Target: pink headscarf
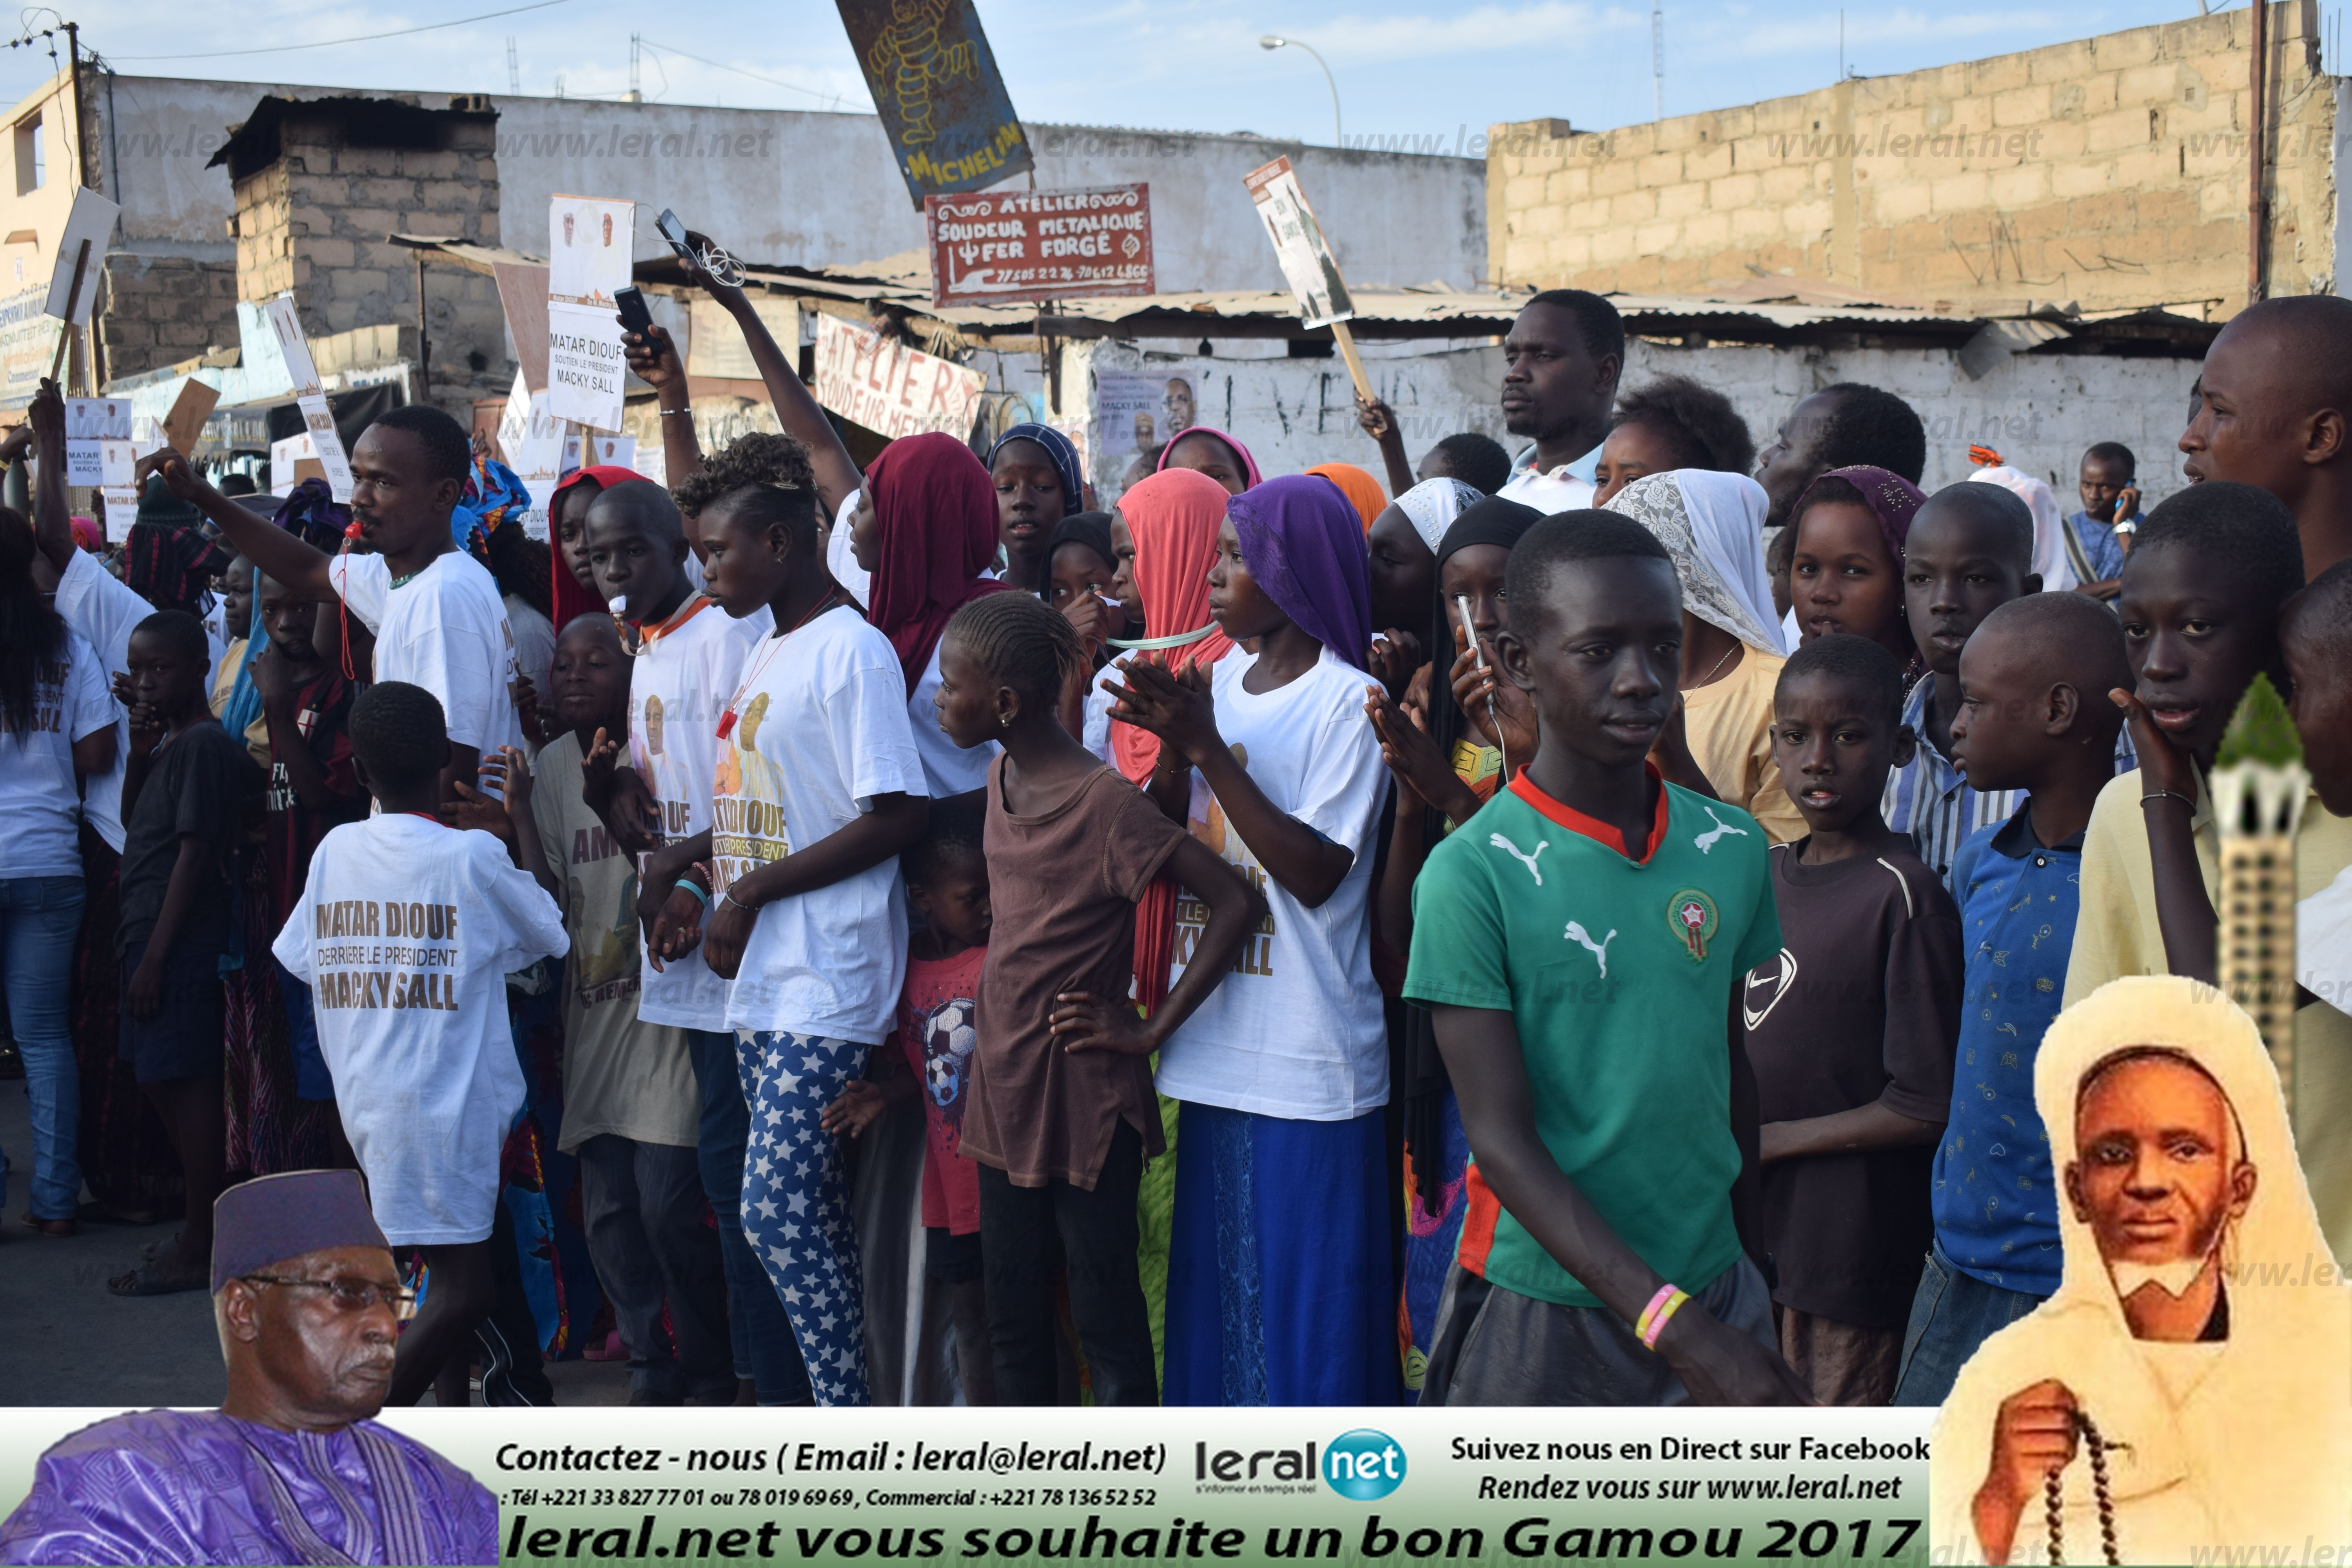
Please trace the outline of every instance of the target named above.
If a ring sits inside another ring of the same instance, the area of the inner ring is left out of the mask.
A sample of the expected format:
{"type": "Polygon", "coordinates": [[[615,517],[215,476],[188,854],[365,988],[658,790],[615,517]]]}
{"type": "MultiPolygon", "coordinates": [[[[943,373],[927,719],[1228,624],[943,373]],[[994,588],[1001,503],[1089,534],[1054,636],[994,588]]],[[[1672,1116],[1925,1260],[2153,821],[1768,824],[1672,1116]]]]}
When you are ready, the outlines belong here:
{"type": "Polygon", "coordinates": [[[1248,448],[1235,437],[1219,428],[1196,425],[1179,431],[1169,439],[1162,450],[1155,471],[1166,471],[1169,467],[1169,458],[1175,446],[1188,436],[1198,434],[1212,437],[1223,443],[1236,454],[1242,463],[1245,479],[1244,489],[1254,488],[1261,482],[1261,475],[1248,448]]]}

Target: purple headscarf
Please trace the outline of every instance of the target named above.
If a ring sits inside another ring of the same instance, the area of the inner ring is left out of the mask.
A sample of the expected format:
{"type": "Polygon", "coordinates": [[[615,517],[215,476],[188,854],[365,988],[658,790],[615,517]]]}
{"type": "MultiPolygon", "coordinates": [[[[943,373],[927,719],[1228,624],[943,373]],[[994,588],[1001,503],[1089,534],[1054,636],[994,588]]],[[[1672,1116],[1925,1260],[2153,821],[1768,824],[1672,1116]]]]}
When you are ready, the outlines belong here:
{"type": "Polygon", "coordinates": [[[1811,483],[1800,498],[1791,515],[1801,519],[1805,509],[1817,499],[1815,492],[1823,481],[1835,479],[1853,486],[1874,513],[1893,560],[1899,565],[1906,556],[1909,526],[1927,498],[1916,485],[1887,469],[1870,466],[1854,466],[1825,471],[1811,483]]]}
{"type": "Polygon", "coordinates": [[[1321,476],[1299,475],[1269,479],[1233,498],[1226,508],[1251,575],[1269,598],[1295,623],[1350,666],[1361,668],[1370,645],[1369,560],[1361,518],[1336,484],[1321,476]]]}

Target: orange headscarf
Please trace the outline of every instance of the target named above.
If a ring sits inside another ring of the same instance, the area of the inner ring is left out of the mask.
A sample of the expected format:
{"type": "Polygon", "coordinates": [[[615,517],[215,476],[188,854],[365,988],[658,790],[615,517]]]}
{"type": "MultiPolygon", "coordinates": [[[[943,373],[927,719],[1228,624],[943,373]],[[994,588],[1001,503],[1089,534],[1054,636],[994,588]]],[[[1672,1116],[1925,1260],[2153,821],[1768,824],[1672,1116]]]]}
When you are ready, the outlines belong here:
{"type": "Polygon", "coordinates": [[[1360,467],[1344,463],[1329,463],[1308,468],[1305,473],[1325,478],[1336,485],[1360,517],[1366,533],[1390,502],[1384,489],[1370,474],[1360,467]]]}
{"type": "MultiPolygon", "coordinates": [[[[1215,558],[1217,536],[1231,498],[1221,484],[1194,470],[1171,468],[1154,474],[1121,494],[1117,506],[1135,544],[1132,574],[1149,634],[1155,638],[1210,627],[1206,636],[1190,644],[1137,654],[1172,670],[1213,664],[1235,646],[1210,620],[1206,576],[1215,558]]],[[[1157,1008],[1166,996],[1174,928],[1175,882],[1164,876],[1155,880],[1138,905],[1135,953],[1136,996],[1148,1012],[1157,1008]]],[[[1160,755],[1160,740],[1145,730],[1114,721],[1109,740],[1120,774],[1139,786],[1149,779],[1160,755]]]]}

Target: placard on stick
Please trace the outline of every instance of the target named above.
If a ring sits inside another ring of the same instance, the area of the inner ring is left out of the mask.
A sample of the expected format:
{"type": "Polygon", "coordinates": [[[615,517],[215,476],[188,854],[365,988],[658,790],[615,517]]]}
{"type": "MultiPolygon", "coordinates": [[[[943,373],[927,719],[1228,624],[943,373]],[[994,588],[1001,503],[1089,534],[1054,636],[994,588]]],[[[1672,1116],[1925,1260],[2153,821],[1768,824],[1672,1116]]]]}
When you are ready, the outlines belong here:
{"type": "Polygon", "coordinates": [[[1330,326],[1360,396],[1369,400],[1374,395],[1346,323],[1354,314],[1351,300],[1327,238],[1286,155],[1250,172],[1244,177],[1306,327],[1330,326]]]}
{"type": "Polygon", "coordinates": [[[56,261],[43,313],[61,319],[73,326],[86,326],[90,319],[100,268],[121,210],[116,204],[85,186],[77,190],[64,229],[55,251],[56,261]],[[75,289],[76,266],[85,241],[89,247],[89,262],[81,268],[81,284],[75,289]]]}
{"type": "Polygon", "coordinates": [[[548,293],[548,369],[546,383],[551,415],[601,431],[616,432],[621,425],[625,368],[621,330],[615,313],[614,292],[629,283],[632,274],[634,201],[560,195],[551,197],[548,293]]]}
{"type": "Polygon", "coordinates": [[[348,503],[354,490],[353,479],[316,365],[296,310],[293,294],[289,289],[265,302],[264,310],[278,344],[314,450],[314,458],[337,502],[348,503]]]}
{"type": "Polygon", "coordinates": [[[193,456],[205,424],[221,395],[216,389],[192,377],[184,383],[161,426],[165,441],[183,455],[193,456]]]}

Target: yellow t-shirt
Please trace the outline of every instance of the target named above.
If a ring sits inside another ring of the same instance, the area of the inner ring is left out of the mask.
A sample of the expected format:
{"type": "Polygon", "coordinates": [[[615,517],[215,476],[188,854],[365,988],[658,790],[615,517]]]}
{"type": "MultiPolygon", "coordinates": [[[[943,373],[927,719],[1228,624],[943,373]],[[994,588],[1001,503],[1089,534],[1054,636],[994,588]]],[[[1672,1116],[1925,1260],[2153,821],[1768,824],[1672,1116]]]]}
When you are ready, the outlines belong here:
{"type": "MultiPolygon", "coordinates": [[[[2140,802],[2143,776],[2137,768],[2112,780],[2100,793],[2084,838],[2080,908],[2062,1005],[2071,1006],[2113,978],[2168,973],[2153,886],[2152,860],[2140,802]]],[[[2352,1266],[2352,1016],[2316,1001],[2295,1014],[2294,1123],[2299,1158],[2323,1229],[2339,1264],[2352,1266]]],[[[2328,886],[2352,861],[2352,820],[2329,815],[2315,795],[2306,799],[2295,844],[2298,896],[2306,896],[2328,886]]],[[[2191,826],[2208,898],[2218,898],[2218,838],[2202,778],[2191,826]]]]}
{"type": "Polygon", "coordinates": [[[1685,693],[1685,721],[1690,753],[1721,799],[1755,816],[1771,843],[1789,843],[1805,837],[1810,829],[1782,785],[1780,773],[1771,754],[1769,733],[1774,689],[1786,659],[1743,645],[1738,665],[1720,679],[1685,693]]]}

